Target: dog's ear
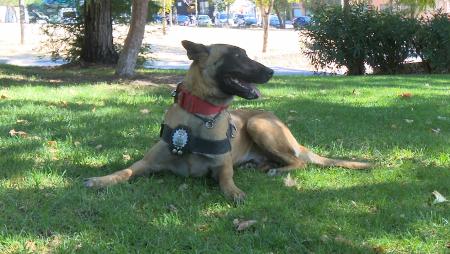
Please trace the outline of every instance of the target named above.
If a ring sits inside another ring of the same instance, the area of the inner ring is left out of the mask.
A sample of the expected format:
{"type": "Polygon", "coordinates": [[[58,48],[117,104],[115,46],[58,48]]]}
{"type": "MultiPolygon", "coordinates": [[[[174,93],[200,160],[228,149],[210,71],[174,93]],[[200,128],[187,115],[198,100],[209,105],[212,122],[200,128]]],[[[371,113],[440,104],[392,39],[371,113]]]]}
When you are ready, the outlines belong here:
{"type": "Polygon", "coordinates": [[[206,46],[202,44],[198,44],[190,41],[184,40],[181,42],[183,47],[187,50],[187,55],[190,60],[199,60],[203,57],[207,57],[209,54],[209,48],[206,46]]]}

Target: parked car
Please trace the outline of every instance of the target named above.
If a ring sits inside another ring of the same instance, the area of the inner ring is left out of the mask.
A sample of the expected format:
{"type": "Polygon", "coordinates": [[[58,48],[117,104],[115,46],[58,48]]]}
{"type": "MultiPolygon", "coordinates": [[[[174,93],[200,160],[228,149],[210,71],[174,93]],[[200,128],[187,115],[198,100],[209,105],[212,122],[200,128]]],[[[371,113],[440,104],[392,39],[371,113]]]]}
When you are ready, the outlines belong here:
{"type": "Polygon", "coordinates": [[[311,23],[311,18],[308,16],[301,16],[294,18],[292,21],[293,25],[295,29],[298,29],[307,25],[311,23]]]}
{"type": "Polygon", "coordinates": [[[290,29],[294,28],[292,21],[288,20],[285,20],[285,27],[286,29],[290,29]]]}
{"type": "Polygon", "coordinates": [[[189,16],[185,15],[178,15],[177,14],[176,19],[177,17],[176,24],[183,26],[185,26],[189,25],[190,21],[189,16]]]}
{"type": "Polygon", "coordinates": [[[270,15],[269,20],[269,26],[275,27],[276,28],[280,28],[280,23],[278,17],[275,15],[270,15]]]}
{"type": "Polygon", "coordinates": [[[212,21],[210,17],[207,15],[198,15],[197,24],[199,26],[208,26],[212,25],[212,21]]]}
{"type": "Polygon", "coordinates": [[[254,26],[258,26],[256,17],[252,16],[247,16],[243,19],[245,20],[245,24],[247,27],[254,26]]]}
{"type": "Polygon", "coordinates": [[[231,13],[230,15],[229,15],[225,13],[220,13],[216,19],[216,24],[221,25],[219,26],[228,25],[232,26],[234,25],[234,21],[233,21],[231,13]]]}

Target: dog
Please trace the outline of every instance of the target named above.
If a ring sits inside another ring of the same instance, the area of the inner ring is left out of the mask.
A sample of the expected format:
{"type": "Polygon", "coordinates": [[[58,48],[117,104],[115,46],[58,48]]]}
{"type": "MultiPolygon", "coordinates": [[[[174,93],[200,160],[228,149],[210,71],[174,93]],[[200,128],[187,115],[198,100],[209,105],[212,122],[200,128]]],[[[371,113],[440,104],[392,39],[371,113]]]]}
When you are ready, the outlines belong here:
{"type": "Polygon", "coordinates": [[[274,71],[260,63],[249,58],[244,50],[236,46],[221,44],[204,45],[184,40],[181,45],[186,49],[188,58],[193,61],[182,83],[180,83],[174,93],[175,103],[166,111],[161,131],[161,139],[146,153],[144,157],[127,168],[105,176],[89,178],[85,180],[85,187],[104,187],[126,181],[135,176],[164,171],[170,171],[178,175],[199,177],[209,174],[218,181],[220,187],[225,196],[239,203],[245,199],[245,193],[236,186],[233,179],[234,167],[250,162],[263,171],[271,175],[303,168],[309,163],[325,166],[337,166],[353,169],[363,169],[371,167],[371,163],[331,159],[320,156],[300,145],[285,124],[272,113],[259,110],[227,110],[235,96],[251,100],[260,97],[260,93],[255,84],[267,83],[273,76],[274,71]]]}

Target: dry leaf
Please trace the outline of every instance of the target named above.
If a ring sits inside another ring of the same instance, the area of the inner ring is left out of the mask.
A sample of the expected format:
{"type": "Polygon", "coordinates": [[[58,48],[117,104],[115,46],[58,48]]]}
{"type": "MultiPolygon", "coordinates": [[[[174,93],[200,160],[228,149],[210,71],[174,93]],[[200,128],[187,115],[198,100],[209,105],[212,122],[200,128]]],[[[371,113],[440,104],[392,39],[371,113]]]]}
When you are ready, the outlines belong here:
{"type": "Polygon", "coordinates": [[[55,141],[49,141],[46,143],[50,146],[48,147],[55,148],[57,147],[57,142],[55,141]]]}
{"type": "Polygon", "coordinates": [[[439,134],[441,130],[440,128],[436,128],[436,129],[431,128],[431,129],[435,134],[439,134]]]}
{"type": "Polygon", "coordinates": [[[298,112],[294,110],[290,110],[289,113],[296,113],[298,112]]]}
{"type": "Polygon", "coordinates": [[[233,221],[234,227],[235,225],[235,230],[239,232],[247,229],[253,225],[256,224],[257,221],[255,220],[246,220],[248,221],[242,220],[242,221],[238,219],[234,219],[233,221]]]}
{"type": "Polygon", "coordinates": [[[405,93],[402,93],[399,95],[400,97],[405,99],[410,98],[413,96],[412,93],[408,92],[403,92],[405,93]]]}
{"type": "Polygon", "coordinates": [[[434,201],[433,199],[432,204],[437,204],[447,202],[449,201],[441,194],[437,191],[436,190],[432,192],[432,198],[434,198],[434,201]]]}
{"type": "Polygon", "coordinates": [[[391,128],[396,129],[397,127],[397,125],[393,124],[392,123],[391,128]]]}
{"type": "Polygon", "coordinates": [[[92,113],[96,112],[96,107],[95,107],[93,108],[92,108],[91,112],[94,112],[92,113]]]}
{"type": "Polygon", "coordinates": [[[99,150],[103,148],[104,147],[100,144],[96,146],[95,149],[99,150]]]}
{"type": "Polygon", "coordinates": [[[415,120],[408,119],[404,119],[405,122],[409,124],[413,123],[414,121],[415,120]]]}
{"type": "Polygon", "coordinates": [[[13,129],[9,131],[10,136],[15,137],[13,136],[18,136],[23,138],[27,137],[28,134],[26,132],[22,131],[17,131],[14,129],[13,129]]]}
{"type": "Polygon", "coordinates": [[[442,120],[446,120],[449,118],[441,116],[437,116],[437,119],[442,120]]]}
{"type": "Polygon", "coordinates": [[[8,99],[10,97],[6,97],[8,96],[2,94],[0,97],[2,99],[8,99]]]}
{"type": "Polygon", "coordinates": [[[123,160],[127,161],[131,160],[131,156],[127,154],[123,154],[123,160]]]}
{"type": "Polygon", "coordinates": [[[378,254],[379,253],[384,253],[386,252],[382,246],[376,246],[372,248],[374,252],[378,254]]]}
{"type": "Polygon", "coordinates": [[[291,177],[290,173],[288,173],[288,175],[283,179],[284,183],[285,186],[287,187],[291,187],[296,186],[297,182],[296,179],[291,177]]]}
{"type": "Polygon", "coordinates": [[[19,119],[15,121],[17,122],[15,123],[19,124],[28,125],[29,123],[27,120],[19,119]]]}
{"type": "Polygon", "coordinates": [[[358,95],[361,93],[355,89],[353,89],[352,94],[354,95],[358,95]]]}
{"type": "Polygon", "coordinates": [[[150,112],[150,110],[148,109],[141,109],[140,112],[142,114],[149,114],[150,112]]]}
{"type": "Polygon", "coordinates": [[[61,101],[59,102],[62,107],[67,107],[68,106],[68,102],[66,101],[61,101]]]}
{"type": "Polygon", "coordinates": [[[30,240],[29,240],[27,241],[26,241],[25,245],[25,249],[26,249],[31,252],[35,252],[36,250],[36,243],[34,241],[30,240]]]}
{"type": "Polygon", "coordinates": [[[184,191],[188,189],[188,184],[184,183],[180,185],[178,189],[180,191],[184,191]]]}
{"type": "Polygon", "coordinates": [[[74,144],[76,147],[80,146],[81,144],[79,141],[75,141],[74,144]]]}

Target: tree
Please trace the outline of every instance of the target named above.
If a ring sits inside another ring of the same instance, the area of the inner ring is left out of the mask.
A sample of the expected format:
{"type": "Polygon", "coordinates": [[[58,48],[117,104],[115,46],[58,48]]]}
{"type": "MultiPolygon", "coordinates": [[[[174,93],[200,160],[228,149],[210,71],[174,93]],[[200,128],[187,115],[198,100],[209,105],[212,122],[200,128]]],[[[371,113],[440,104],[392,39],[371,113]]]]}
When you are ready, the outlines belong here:
{"type": "Polygon", "coordinates": [[[147,19],[148,9],[149,0],[133,0],[132,5],[132,14],[130,27],[125,42],[124,47],[120,55],[116,70],[117,75],[126,77],[133,76],[140,47],[144,36],[146,20],[147,19]]]}
{"type": "Polygon", "coordinates": [[[284,29],[285,27],[285,22],[287,19],[287,18],[291,16],[290,14],[292,2],[296,2],[296,0],[292,1],[293,0],[277,0],[275,1],[274,2],[274,6],[273,6],[275,13],[277,16],[279,20],[280,26],[280,28],[284,29]]]}
{"type": "Polygon", "coordinates": [[[25,5],[24,0],[19,0],[20,19],[20,23],[21,39],[21,43],[23,46],[24,42],[24,34],[25,26],[24,28],[25,16],[25,5]]]}
{"type": "Polygon", "coordinates": [[[117,63],[118,55],[113,44],[112,26],[111,7],[111,0],[86,0],[84,7],[84,35],[80,58],[82,61],[92,63],[113,64],[117,63]]]}
{"type": "Polygon", "coordinates": [[[262,18],[263,38],[263,46],[262,51],[264,54],[267,50],[268,32],[269,24],[269,20],[270,14],[272,11],[274,3],[274,0],[256,0],[256,4],[259,6],[261,13],[262,18]]]}

